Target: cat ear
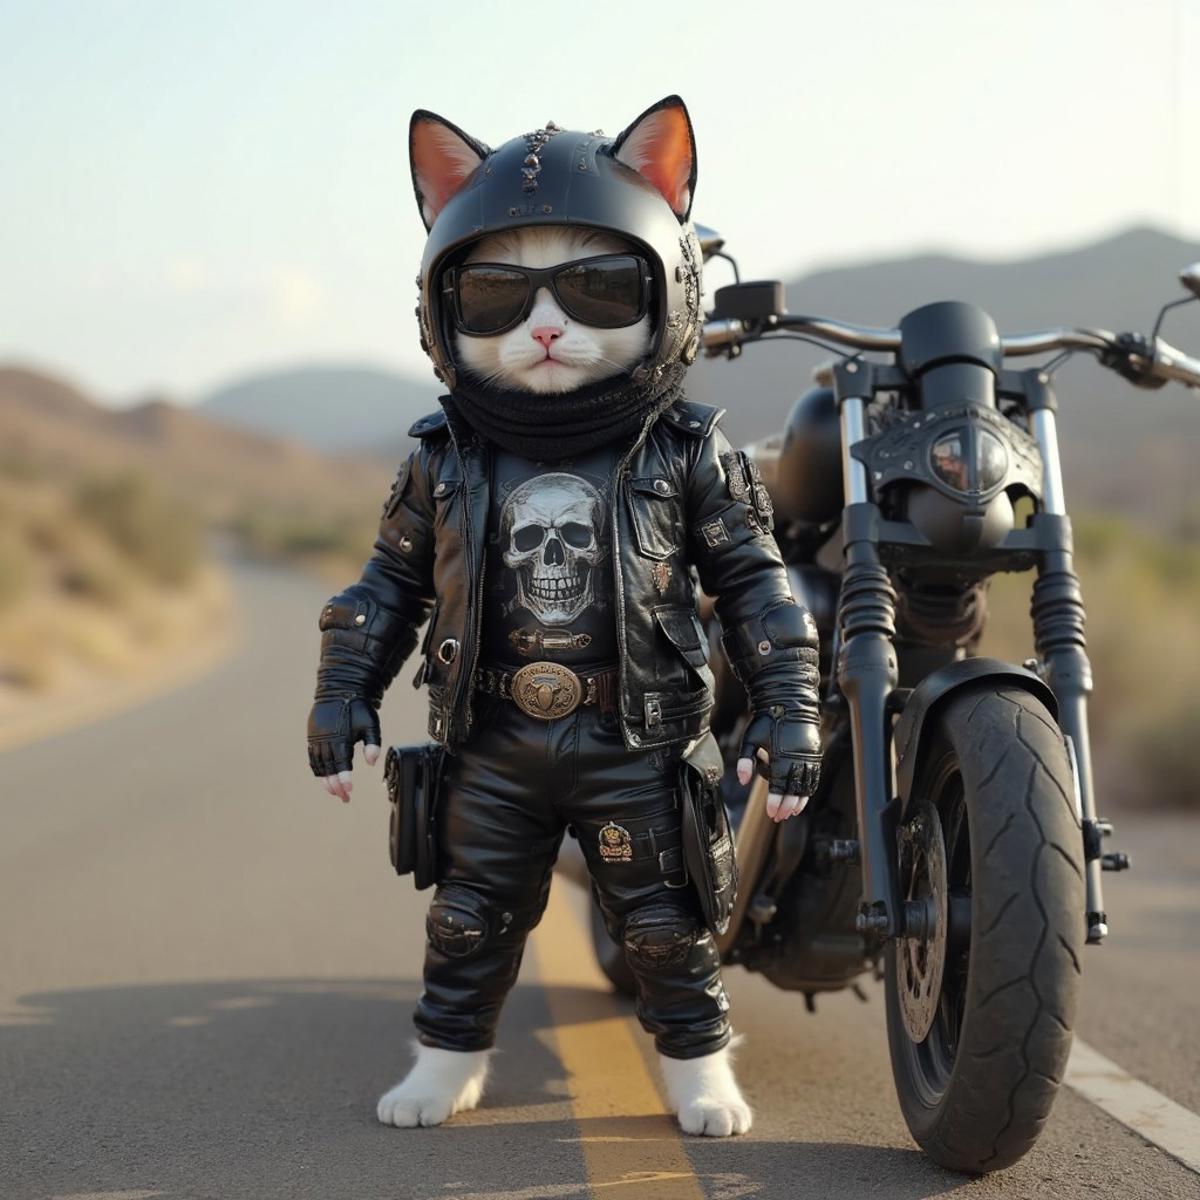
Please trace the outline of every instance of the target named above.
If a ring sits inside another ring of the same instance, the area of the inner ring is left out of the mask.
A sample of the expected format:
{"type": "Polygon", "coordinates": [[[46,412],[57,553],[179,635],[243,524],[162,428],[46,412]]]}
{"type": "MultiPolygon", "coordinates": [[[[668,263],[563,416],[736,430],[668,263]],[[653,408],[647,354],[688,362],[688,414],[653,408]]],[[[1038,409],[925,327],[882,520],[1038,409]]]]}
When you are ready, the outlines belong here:
{"type": "Polygon", "coordinates": [[[679,95],[670,95],[649,108],[616,137],[610,153],[616,158],[640,173],[663,195],[681,222],[686,221],[690,212],[696,177],[696,152],[694,135],[687,108],[679,95]]]}
{"type": "Polygon", "coordinates": [[[418,109],[413,112],[410,122],[409,146],[412,181],[422,220],[428,232],[443,207],[492,149],[440,116],[427,110],[418,109]]]}

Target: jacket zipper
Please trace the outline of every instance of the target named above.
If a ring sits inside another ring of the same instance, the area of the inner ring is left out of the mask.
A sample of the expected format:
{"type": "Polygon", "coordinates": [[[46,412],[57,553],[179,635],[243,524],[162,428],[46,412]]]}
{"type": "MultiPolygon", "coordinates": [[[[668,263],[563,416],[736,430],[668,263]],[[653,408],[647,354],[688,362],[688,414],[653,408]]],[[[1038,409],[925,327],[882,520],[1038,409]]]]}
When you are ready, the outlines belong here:
{"type": "MultiPolygon", "coordinates": [[[[468,731],[474,715],[468,692],[481,637],[480,611],[482,606],[483,577],[486,566],[486,553],[481,558],[476,590],[468,610],[469,624],[463,644],[470,644],[471,650],[469,654],[464,650],[460,664],[460,672],[451,713],[447,713],[447,726],[451,725],[454,713],[463,712],[465,728],[461,731],[464,736],[468,731]]],[[[451,436],[459,462],[465,494],[462,498],[467,565],[467,577],[469,585],[473,577],[472,568],[475,545],[472,516],[473,497],[470,490],[467,463],[452,427],[451,436]]]]}
{"type": "MultiPolygon", "coordinates": [[[[620,564],[619,524],[618,515],[619,499],[623,489],[625,472],[628,464],[645,442],[655,418],[648,418],[644,424],[638,438],[618,463],[614,480],[611,522],[613,550],[613,570],[617,612],[617,635],[619,648],[617,709],[623,731],[625,727],[624,703],[626,683],[626,661],[627,657],[624,616],[625,612],[623,580],[620,564]]],[[[641,745],[640,736],[625,732],[624,736],[635,745],[641,745]]]]}

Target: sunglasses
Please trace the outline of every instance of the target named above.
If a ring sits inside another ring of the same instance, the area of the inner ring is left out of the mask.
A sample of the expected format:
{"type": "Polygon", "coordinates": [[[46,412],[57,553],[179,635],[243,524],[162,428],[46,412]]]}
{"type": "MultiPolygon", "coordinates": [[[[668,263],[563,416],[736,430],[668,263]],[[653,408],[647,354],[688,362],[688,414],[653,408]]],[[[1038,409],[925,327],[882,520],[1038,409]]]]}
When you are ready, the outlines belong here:
{"type": "Polygon", "coordinates": [[[617,328],[634,324],[647,313],[653,279],[648,262],[639,255],[626,253],[594,256],[540,269],[508,264],[473,262],[448,269],[442,291],[451,297],[455,327],[465,334],[494,335],[510,330],[527,317],[538,289],[547,286],[566,315],[582,323],[597,328],[617,328]]]}

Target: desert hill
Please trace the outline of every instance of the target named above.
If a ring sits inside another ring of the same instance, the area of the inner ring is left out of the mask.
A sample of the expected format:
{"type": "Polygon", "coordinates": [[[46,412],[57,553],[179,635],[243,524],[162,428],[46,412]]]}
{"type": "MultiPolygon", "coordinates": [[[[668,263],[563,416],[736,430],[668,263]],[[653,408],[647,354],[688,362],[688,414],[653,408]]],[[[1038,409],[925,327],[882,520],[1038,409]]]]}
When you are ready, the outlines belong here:
{"type": "MultiPolygon", "coordinates": [[[[892,325],[907,311],[929,301],[952,298],[981,303],[1005,332],[1076,323],[1148,331],[1162,302],[1182,295],[1175,278],[1180,267],[1200,258],[1200,246],[1144,226],[1086,245],[1001,262],[932,254],[828,267],[787,283],[790,312],[816,312],[868,324],[892,325]]],[[[1069,500],[1074,505],[1136,516],[1149,523],[1173,519],[1195,505],[1194,464],[1200,457],[1200,398],[1174,384],[1156,392],[1138,391],[1082,355],[1060,370],[1061,432],[1069,500]]],[[[198,413],[296,439],[319,450],[369,453],[391,464],[412,446],[404,431],[413,418],[436,407],[442,387],[431,373],[405,374],[360,366],[304,368],[261,373],[218,390],[197,406],[198,413]]],[[[798,341],[750,347],[735,361],[699,359],[688,376],[692,398],[727,408],[723,426],[735,444],[749,441],[781,426],[794,399],[808,387],[812,367],[827,355],[798,341]]],[[[1171,313],[1162,332],[1168,341],[1200,354],[1200,305],[1171,313]]],[[[715,259],[706,266],[707,305],[716,289],[732,279],[728,265],[715,259]]],[[[745,278],[770,276],[770,268],[742,262],[745,278]]]]}
{"type": "Polygon", "coordinates": [[[64,379],[23,365],[0,365],[0,426],[4,457],[53,473],[101,472],[127,468],[143,469],[171,492],[190,502],[209,520],[224,523],[259,508],[310,516],[360,514],[364,505],[378,507],[396,469],[381,458],[362,454],[338,458],[321,454],[289,438],[233,427],[161,398],[153,398],[126,410],[113,410],[97,404],[78,387],[64,379]]]}

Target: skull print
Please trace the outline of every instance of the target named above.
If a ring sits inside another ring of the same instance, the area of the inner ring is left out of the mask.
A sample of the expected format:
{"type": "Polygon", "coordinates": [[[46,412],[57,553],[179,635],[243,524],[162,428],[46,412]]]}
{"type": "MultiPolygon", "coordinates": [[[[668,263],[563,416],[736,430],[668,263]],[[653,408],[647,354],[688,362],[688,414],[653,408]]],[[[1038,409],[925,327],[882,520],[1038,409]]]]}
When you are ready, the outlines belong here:
{"type": "Polygon", "coordinates": [[[504,563],[517,574],[517,604],[528,609],[546,626],[569,624],[594,601],[594,573],[603,555],[604,506],[598,490],[581,478],[569,473],[555,472],[535,476],[517,487],[506,500],[499,520],[504,563]]]}

